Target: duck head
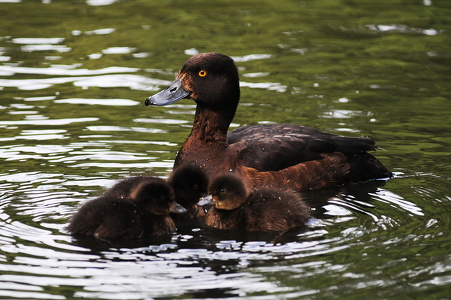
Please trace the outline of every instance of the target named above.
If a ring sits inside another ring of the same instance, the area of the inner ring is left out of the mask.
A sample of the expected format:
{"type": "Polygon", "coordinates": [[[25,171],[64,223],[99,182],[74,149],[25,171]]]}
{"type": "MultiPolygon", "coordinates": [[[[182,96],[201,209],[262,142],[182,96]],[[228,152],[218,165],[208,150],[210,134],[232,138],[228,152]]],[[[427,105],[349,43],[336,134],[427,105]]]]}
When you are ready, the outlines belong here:
{"type": "Polygon", "coordinates": [[[233,59],[225,55],[217,53],[203,53],[191,57],[183,66],[179,72],[175,81],[171,83],[169,87],[150,97],[145,102],[145,106],[152,105],[162,106],[168,105],[183,99],[192,99],[198,104],[204,104],[213,107],[233,106],[236,110],[240,96],[238,71],[233,59]]]}

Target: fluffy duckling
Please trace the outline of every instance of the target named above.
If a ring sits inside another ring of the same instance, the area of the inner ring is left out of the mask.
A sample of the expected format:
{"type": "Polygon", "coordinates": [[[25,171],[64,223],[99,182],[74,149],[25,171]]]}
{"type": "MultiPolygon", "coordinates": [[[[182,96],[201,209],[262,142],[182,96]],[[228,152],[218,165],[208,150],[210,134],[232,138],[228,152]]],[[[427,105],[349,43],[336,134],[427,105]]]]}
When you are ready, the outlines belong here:
{"type": "Polygon", "coordinates": [[[252,191],[249,191],[242,179],[235,175],[228,174],[217,177],[210,185],[209,189],[214,205],[208,212],[205,219],[206,225],[220,229],[237,229],[249,231],[285,231],[291,228],[304,225],[309,219],[311,215],[310,210],[297,193],[271,188],[259,188],[252,191]]]}
{"type": "Polygon", "coordinates": [[[197,204],[200,198],[205,196],[207,194],[208,186],[208,179],[205,173],[200,167],[192,165],[182,165],[174,170],[174,171],[169,178],[168,181],[174,191],[176,201],[188,211],[187,214],[180,214],[177,216],[185,219],[200,218],[204,218],[206,213],[204,208],[197,204]]]}
{"type": "Polygon", "coordinates": [[[72,217],[67,229],[71,234],[78,235],[92,236],[102,239],[134,239],[171,233],[176,229],[175,225],[169,214],[171,209],[176,212],[180,205],[174,205],[174,197],[172,189],[166,181],[159,178],[147,176],[139,176],[122,180],[98,198],[86,202],[72,217]]]}

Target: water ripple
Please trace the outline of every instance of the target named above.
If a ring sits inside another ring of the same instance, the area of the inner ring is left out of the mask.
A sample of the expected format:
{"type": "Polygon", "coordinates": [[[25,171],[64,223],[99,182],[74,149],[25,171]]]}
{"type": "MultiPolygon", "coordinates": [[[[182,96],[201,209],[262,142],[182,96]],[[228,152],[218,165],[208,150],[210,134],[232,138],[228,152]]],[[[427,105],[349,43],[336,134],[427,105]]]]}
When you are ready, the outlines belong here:
{"type": "Polygon", "coordinates": [[[255,60],[266,59],[273,57],[273,55],[269,54],[248,54],[250,55],[240,56],[232,56],[232,59],[236,62],[246,62],[255,60]]]}
{"type": "Polygon", "coordinates": [[[442,31],[441,30],[437,30],[430,28],[431,29],[415,28],[409,27],[406,25],[401,24],[397,24],[383,25],[381,24],[377,25],[374,24],[370,25],[366,25],[367,28],[374,31],[387,32],[392,32],[410,34],[417,34],[432,35],[436,35],[442,33],[442,31]]]}
{"type": "Polygon", "coordinates": [[[265,89],[273,91],[281,92],[285,92],[287,90],[287,86],[279,83],[266,82],[254,83],[245,82],[241,81],[240,84],[241,87],[257,88],[261,89],[265,89]]]}
{"type": "Polygon", "coordinates": [[[36,90],[45,89],[57,84],[61,84],[73,82],[74,85],[85,88],[92,87],[128,87],[132,89],[147,91],[157,91],[161,85],[168,85],[170,82],[137,75],[125,74],[118,74],[116,75],[109,75],[85,77],[63,77],[39,79],[0,79],[0,85],[6,87],[15,87],[22,90],[36,90]]]}
{"type": "Polygon", "coordinates": [[[35,120],[37,119],[29,120],[5,121],[0,121],[0,125],[54,125],[66,125],[79,122],[88,122],[97,121],[100,119],[98,118],[67,118],[65,119],[55,119],[35,120]]]}
{"type": "Polygon", "coordinates": [[[20,44],[55,44],[62,43],[64,40],[64,38],[13,38],[12,41],[13,43],[20,44]]]}
{"type": "Polygon", "coordinates": [[[121,67],[106,67],[106,68],[90,70],[86,69],[76,69],[77,65],[55,65],[50,67],[44,68],[20,67],[16,66],[0,65],[0,74],[11,76],[17,74],[32,74],[47,75],[70,76],[87,76],[108,74],[117,73],[130,73],[139,71],[139,68],[121,67]]]}
{"type": "Polygon", "coordinates": [[[423,213],[421,208],[416,205],[416,204],[409,201],[405,200],[400,196],[394,193],[387,190],[381,189],[376,193],[372,194],[375,198],[382,202],[388,203],[396,207],[398,207],[405,211],[417,216],[424,216],[424,213],[423,213]]]}
{"type": "Polygon", "coordinates": [[[127,99],[93,99],[73,98],[69,98],[71,99],[66,99],[54,100],[55,103],[62,103],[77,104],[98,105],[123,106],[132,106],[136,105],[141,104],[140,102],[127,99]]]}

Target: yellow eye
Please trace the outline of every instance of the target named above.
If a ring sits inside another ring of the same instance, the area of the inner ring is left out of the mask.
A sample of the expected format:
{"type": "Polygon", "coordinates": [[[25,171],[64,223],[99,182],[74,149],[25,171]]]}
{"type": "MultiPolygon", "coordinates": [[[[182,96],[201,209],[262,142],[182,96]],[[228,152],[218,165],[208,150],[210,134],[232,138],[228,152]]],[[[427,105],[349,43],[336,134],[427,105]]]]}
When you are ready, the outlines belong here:
{"type": "Polygon", "coordinates": [[[201,77],[203,77],[207,76],[207,71],[203,70],[199,71],[198,75],[201,77]]]}

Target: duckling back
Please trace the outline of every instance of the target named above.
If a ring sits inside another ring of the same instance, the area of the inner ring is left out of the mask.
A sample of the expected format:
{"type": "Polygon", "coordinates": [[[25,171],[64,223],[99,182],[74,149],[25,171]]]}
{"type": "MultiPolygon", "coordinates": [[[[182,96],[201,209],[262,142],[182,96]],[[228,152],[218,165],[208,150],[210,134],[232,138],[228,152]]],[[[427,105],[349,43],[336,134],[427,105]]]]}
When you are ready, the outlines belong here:
{"type": "Polygon", "coordinates": [[[171,188],[164,180],[148,176],[140,176],[136,177],[131,177],[120,181],[98,198],[89,201],[82,205],[80,209],[73,215],[67,229],[71,233],[75,235],[93,236],[98,238],[107,239],[135,239],[143,237],[156,236],[173,232],[176,228],[174,223],[169,215],[169,211],[174,200],[171,188]]]}
{"type": "Polygon", "coordinates": [[[253,191],[248,198],[246,213],[246,230],[251,231],[284,231],[295,227],[302,226],[311,218],[311,209],[302,199],[297,193],[273,188],[261,188],[253,191]]]}
{"type": "Polygon", "coordinates": [[[229,174],[217,177],[209,186],[209,192],[213,195],[214,206],[207,213],[205,221],[206,225],[221,229],[237,229],[249,231],[284,231],[295,227],[304,225],[311,217],[311,212],[309,207],[297,193],[280,189],[272,188],[259,188],[249,191],[242,179],[235,175],[229,174]]]}
{"type": "Polygon", "coordinates": [[[146,229],[146,219],[143,213],[132,203],[118,199],[103,197],[99,197],[85,203],[72,217],[67,229],[71,234],[75,235],[92,236],[103,239],[133,239],[141,237],[144,233],[146,229]]]}

